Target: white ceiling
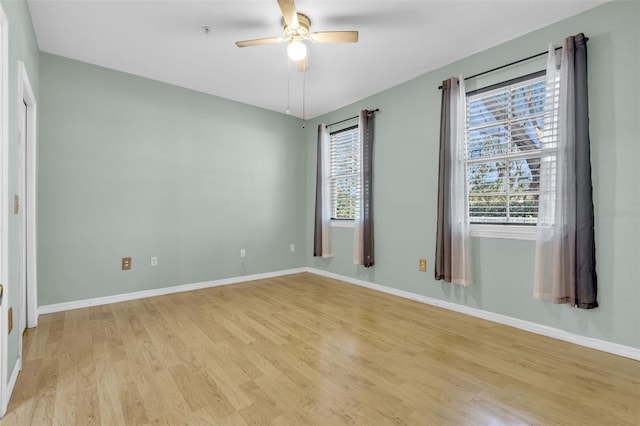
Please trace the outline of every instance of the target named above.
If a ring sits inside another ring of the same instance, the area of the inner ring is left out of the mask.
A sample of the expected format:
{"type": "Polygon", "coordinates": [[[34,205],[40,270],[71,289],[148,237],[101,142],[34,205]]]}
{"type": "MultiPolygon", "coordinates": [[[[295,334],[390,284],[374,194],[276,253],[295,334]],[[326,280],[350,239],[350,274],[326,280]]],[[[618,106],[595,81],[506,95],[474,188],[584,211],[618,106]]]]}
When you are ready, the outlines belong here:
{"type": "MultiPolygon", "coordinates": [[[[46,52],[157,80],[283,113],[287,106],[287,68],[286,45],[282,44],[239,49],[234,41],[282,35],[280,10],[276,0],[193,1],[179,0],[74,0],[28,0],[40,50],[46,52]],[[211,32],[206,36],[200,27],[211,26],[211,32]]],[[[601,4],[603,0],[472,0],[408,1],[300,0],[295,3],[298,11],[311,17],[311,31],[358,30],[361,37],[358,44],[308,44],[310,68],[306,75],[306,117],[311,118],[336,109],[411,79],[431,70],[601,4]]],[[[291,115],[302,117],[302,76],[291,65],[291,115]]]]}

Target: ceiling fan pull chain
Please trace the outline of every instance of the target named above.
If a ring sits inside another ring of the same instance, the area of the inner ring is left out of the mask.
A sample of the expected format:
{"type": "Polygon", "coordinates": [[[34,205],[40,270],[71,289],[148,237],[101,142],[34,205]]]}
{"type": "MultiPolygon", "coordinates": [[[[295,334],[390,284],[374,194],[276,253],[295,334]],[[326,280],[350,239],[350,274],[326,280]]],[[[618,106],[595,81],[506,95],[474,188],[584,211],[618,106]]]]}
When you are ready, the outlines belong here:
{"type": "Polygon", "coordinates": [[[287,106],[285,111],[288,116],[291,113],[290,106],[290,60],[287,55],[287,106]]]}
{"type": "Polygon", "coordinates": [[[305,119],[306,121],[306,98],[305,100],[306,94],[306,73],[307,71],[306,66],[303,72],[303,77],[302,98],[302,121],[303,121],[302,125],[303,129],[305,128],[306,124],[305,119]]]}

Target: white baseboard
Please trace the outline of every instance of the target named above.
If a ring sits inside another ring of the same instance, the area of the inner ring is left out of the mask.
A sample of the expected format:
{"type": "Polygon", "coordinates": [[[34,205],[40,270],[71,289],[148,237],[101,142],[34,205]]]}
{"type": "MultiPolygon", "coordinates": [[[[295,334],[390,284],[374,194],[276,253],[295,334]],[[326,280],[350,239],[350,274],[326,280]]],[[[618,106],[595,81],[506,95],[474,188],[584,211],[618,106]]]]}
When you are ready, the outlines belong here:
{"type": "Polygon", "coordinates": [[[22,368],[22,358],[18,358],[15,364],[14,368],[7,384],[7,401],[9,400],[12,394],[17,381],[18,375],[22,368]]]}
{"type": "MultiPolygon", "coordinates": [[[[556,328],[451,302],[433,298],[402,290],[310,267],[292,269],[216,280],[115,295],[42,306],[38,307],[38,314],[44,314],[121,302],[169,294],[269,278],[306,272],[334,279],[378,291],[446,309],[553,338],[609,353],[640,361],[640,348],[631,347],[599,339],[578,335],[556,328]]],[[[14,386],[20,367],[11,374],[14,386]]]]}
{"type": "Polygon", "coordinates": [[[309,267],[306,271],[315,274],[390,294],[472,316],[553,338],[609,353],[640,361],[640,348],[631,347],[594,338],[574,334],[563,330],[540,324],[455,303],[437,299],[354,278],[309,267]]]}
{"type": "Polygon", "coordinates": [[[306,272],[307,268],[299,268],[265,273],[242,276],[210,281],[148,290],[87,299],[41,306],[37,309],[39,315],[76,309],[121,302],[169,294],[197,290],[212,287],[234,284],[244,282],[300,273],[306,272]]]}

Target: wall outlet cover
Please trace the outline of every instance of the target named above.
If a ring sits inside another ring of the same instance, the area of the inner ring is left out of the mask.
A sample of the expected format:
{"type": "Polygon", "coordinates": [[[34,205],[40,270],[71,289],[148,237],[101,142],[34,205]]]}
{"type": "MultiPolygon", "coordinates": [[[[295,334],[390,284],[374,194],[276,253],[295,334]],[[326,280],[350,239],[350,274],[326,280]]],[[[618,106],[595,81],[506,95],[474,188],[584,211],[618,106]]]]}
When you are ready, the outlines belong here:
{"type": "Polygon", "coordinates": [[[420,258],[419,261],[419,271],[422,272],[426,272],[427,268],[427,260],[423,258],[420,258]]]}
{"type": "Polygon", "coordinates": [[[130,257],[125,257],[123,258],[122,259],[122,270],[130,270],[132,265],[132,258],[130,257]]]}

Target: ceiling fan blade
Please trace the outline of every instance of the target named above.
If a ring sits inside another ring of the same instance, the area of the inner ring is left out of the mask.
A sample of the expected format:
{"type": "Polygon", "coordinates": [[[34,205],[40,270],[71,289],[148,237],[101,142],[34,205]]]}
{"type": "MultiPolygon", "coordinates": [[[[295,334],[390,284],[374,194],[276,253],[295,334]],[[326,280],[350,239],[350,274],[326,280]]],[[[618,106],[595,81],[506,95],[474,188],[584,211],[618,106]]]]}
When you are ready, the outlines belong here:
{"type": "Polygon", "coordinates": [[[324,43],[328,42],[345,43],[354,43],[358,41],[358,31],[328,31],[324,32],[317,32],[311,33],[309,38],[313,42],[317,42],[324,43]]]}
{"type": "Polygon", "coordinates": [[[278,0],[279,7],[280,7],[285,24],[292,29],[298,28],[299,24],[295,5],[294,0],[278,0]]]}
{"type": "Polygon", "coordinates": [[[308,70],[309,68],[308,56],[305,57],[305,58],[301,60],[296,62],[297,70],[297,71],[302,72],[304,72],[308,70]]]}
{"type": "Polygon", "coordinates": [[[273,37],[269,38],[265,38],[249,40],[241,41],[237,41],[236,44],[239,47],[247,47],[265,45],[282,43],[285,39],[278,37],[273,37]]]}

